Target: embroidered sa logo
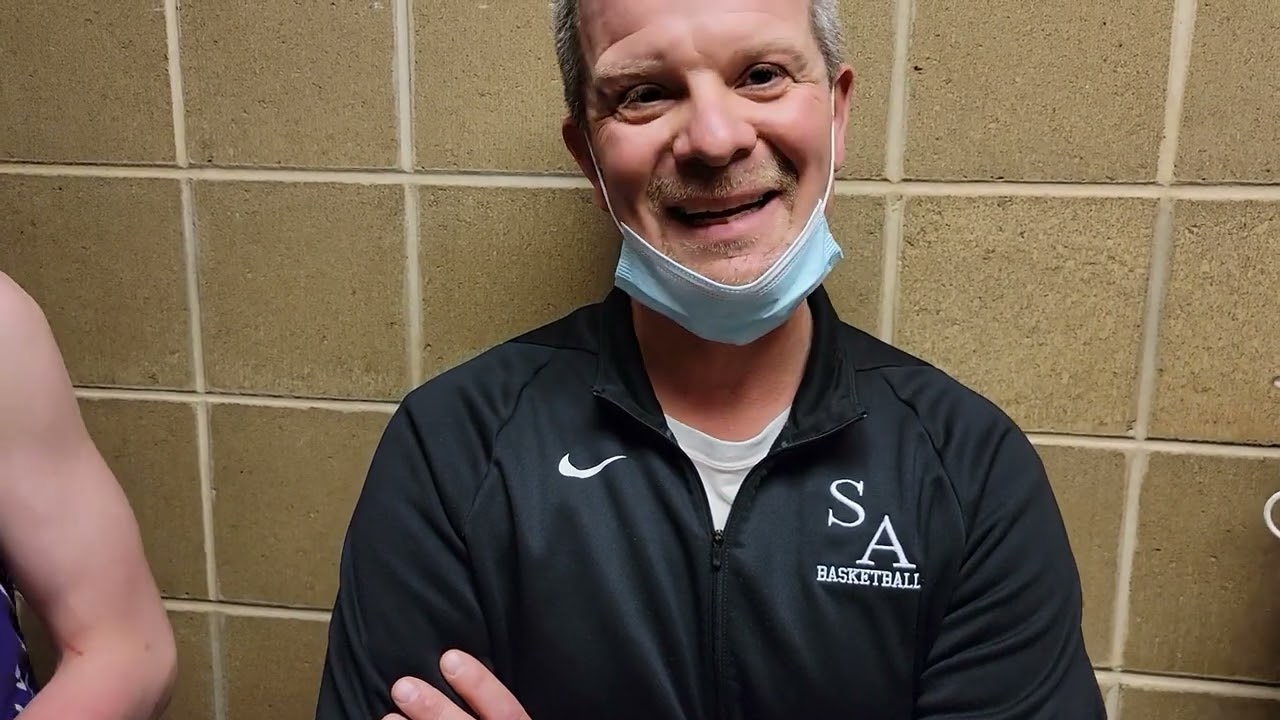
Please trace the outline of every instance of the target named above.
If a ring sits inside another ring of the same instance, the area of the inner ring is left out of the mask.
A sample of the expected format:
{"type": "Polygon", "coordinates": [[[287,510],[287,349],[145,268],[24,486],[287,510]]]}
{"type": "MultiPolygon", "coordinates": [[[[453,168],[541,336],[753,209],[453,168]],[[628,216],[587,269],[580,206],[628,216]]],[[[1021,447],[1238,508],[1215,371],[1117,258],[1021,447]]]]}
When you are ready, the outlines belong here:
{"type": "MultiPolygon", "coordinates": [[[[894,527],[891,517],[885,513],[862,555],[852,566],[818,564],[816,578],[818,582],[847,584],[920,591],[920,572],[913,572],[918,566],[909,559],[894,527]],[[892,570],[878,568],[872,556],[876,551],[893,553],[892,570]]],[[[864,494],[864,482],[850,479],[837,479],[829,485],[829,493],[836,503],[827,507],[826,525],[830,528],[858,528],[867,521],[867,512],[859,500],[864,494]]]]}

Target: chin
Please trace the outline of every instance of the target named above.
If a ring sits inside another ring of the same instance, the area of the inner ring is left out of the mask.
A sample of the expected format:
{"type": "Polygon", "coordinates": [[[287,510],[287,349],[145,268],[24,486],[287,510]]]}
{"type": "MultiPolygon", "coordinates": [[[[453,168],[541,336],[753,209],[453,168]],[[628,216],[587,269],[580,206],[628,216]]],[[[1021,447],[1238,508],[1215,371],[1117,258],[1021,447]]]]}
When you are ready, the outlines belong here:
{"type": "Polygon", "coordinates": [[[729,257],[702,257],[695,259],[683,259],[677,256],[675,260],[685,267],[713,281],[726,285],[739,286],[748,284],[760,278],[769,268],[781,252],[775,252],[764,255],[748,252],[729,257]]]}
{"type": "Polygon", "coordinates": [[[669,257],[683,266],[717,282],[728,285],[746,285],[758,279],[765,274],[795,240],[794,233],[788,226],[770,234],[770,239],[752,238],[714,243],[682,241],[668,247],[674,253],[667,253],[669,257]]]}

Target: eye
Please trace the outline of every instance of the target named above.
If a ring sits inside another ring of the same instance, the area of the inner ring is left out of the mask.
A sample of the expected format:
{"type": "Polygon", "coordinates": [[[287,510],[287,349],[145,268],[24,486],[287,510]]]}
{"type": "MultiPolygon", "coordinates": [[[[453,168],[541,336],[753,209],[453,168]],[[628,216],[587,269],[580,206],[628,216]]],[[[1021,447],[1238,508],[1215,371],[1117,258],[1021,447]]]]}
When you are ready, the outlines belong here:
{"type": "Polygon", "coordinates": [[[742,85],[749,87],[755,87],[766,86],[779,80],[785,76],[784,72],[777,66],[769,64],[760,64],[752,67],[743,75],[742,85]]]}
{"type": "Polygon", "coordinates": [[[622,96],[619,104],[625,106],[642,105],[659,101],[663,99],[663,94],[662,89],[658,86],[649,84],[634,87],[626,91],[622,96]]]}

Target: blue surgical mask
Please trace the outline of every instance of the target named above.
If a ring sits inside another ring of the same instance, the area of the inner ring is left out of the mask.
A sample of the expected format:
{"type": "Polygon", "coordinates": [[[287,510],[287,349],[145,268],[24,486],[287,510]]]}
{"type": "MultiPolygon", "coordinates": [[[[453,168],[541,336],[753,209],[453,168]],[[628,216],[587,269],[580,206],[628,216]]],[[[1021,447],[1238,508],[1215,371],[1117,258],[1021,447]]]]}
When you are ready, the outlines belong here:
{"type": "Polygon", "coordinates": [[[834,95],[828,184],[797,238],[777,260],[757,279],[744,285],[728,285],[714,281],[675,262],[657,250],[615,215],[597,165],[597,172],[610,214],[622,234],[622,247],[615,273],[615,284],[635,300],[672,320],[693,334],[710,341],[735,345],[749,344],[782,325],[820,284],[844,254],[832,235],[825,216],[825,207],[834,179],[835,144],[834,95]]]}

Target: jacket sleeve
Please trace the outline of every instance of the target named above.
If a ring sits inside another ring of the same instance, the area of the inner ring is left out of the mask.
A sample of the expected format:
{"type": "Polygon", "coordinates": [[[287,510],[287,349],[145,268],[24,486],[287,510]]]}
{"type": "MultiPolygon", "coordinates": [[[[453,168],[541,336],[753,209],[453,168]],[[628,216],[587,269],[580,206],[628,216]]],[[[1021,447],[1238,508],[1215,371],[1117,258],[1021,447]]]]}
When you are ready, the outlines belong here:
{"type": "Polygon", "coordinates": [[[992,412],[989,407],[968,416],[939,449],[958,498],[966,532],[959,569],[933,644],[928,648],[918,690],[916,718],[920,720],[954,720],[980,717],[989,720],[1105,720],[1104,701],[1085,649],[1081,625],[1082,599],[1080,579],[1061,514],[1041,461],[1027,437],[1006,417],[995,411],[992,422],[971,419],[992,412]]]}
{"type": "Polygon", "coordinates": [[[465,497],[452,498],[438,483],[412,412],[403,404],[389,423],[374,454],[365,483],[350,520],[341,554],[338,590],[332,614],[315,715],[317,720],[377,720],[396,709],[390,698],[390,686],[403,675],[416,676],[443,690],[461,708],[467,708],[441,676],[437,662],[445,650],[458,647],[489,663],[489,644],[485,621],[471,583],[461,524],[467,510],[465,497]]]}

